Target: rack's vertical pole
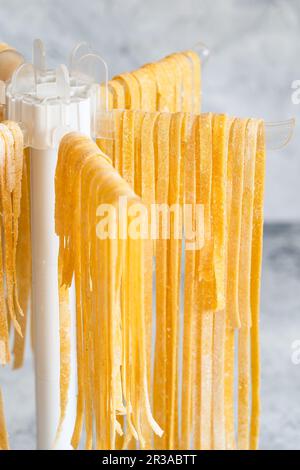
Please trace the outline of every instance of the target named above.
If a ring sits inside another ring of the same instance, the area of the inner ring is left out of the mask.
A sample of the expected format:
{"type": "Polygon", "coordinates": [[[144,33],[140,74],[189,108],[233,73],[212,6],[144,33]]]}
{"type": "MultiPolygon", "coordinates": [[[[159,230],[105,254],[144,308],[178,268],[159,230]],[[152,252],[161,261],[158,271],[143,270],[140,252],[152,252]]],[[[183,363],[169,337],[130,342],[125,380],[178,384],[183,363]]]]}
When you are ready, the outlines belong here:
{"type": "MultiPolygon", "coordinates": [[[[31,210],[33,281],[32,286],[33,296],[33,318],[34,350],[36,381],[37,441],[37,449],[53,449],[59,417],[60,402],[59,397],[59,371],[60,367],[59,344],[59,320],[57,272],[58,238],[55,233],[54,211],[55,207],[55,192],[54,181],[58,149],[42,150],[31,149],[31,210]]],[[[60,438],[55,448],[66,449],[70,448],[70,441],[74,424],[75,404],[75,379],[73,374],[71,381],[68,410],[60,438]]],[[[74,350],[71,358],[75,360],[74,350]]],[[[71,366],[71,370],[74,374],[75,368],[71,366]]]]}

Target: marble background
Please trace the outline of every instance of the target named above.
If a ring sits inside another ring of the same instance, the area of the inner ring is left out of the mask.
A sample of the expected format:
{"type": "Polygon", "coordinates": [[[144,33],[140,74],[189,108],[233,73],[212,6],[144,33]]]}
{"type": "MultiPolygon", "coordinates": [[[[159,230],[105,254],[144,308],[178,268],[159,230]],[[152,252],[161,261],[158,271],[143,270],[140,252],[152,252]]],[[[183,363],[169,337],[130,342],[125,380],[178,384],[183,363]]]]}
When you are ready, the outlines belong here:
{"type": "MultiPolygon", "coordinates": [[[[41,37],[47,45],[50,65],[67,62],[70,50],[78,41],[87,40],[107,61],[111,75],[137,67],[147,61],[155,60],[170,52],[190,47],[199,41],[205,42],[213,51],[203,73],[203,111],[227,112],[234,115],[262,117],[269,121],[283,120],[300,114],[300,105],[293,105],[291,99],[291,82],[300,78],[300,2],[296,0],[161,0],[0,0],[0,40],[12,44],[30,59],[32,38],[41,37]]],[[[300,298],[298,294],[300,279],[300,225],[289,224],[300,220],[300,161],[298,150],[300,143],[300,129],[297,123],[293,140],[284,150],[269,152],[267,171],[266,221],[274,223],[266,225],[262,295],[262,420],[261,449],[300,449],[300,407],[298,398],[300,385],[300,365],[293,364],[291,358],[293,341],[300,339],[300,298]]],[[[24,369],[12,374],[7,368],[1,372],[11,444],[14,449],[33,449],[35,440],[34,391],[32,360],[29,354],[24,369]]]]}
{"type": "MultiPolygon", "coordinates": [[[[262,117],[268,121],[284,120],[290,117],[300,115],[300,107],[291,103],[291,82],[300,78],[300,2],[295,0],[118,0],[0,0],[0,39],[14,45],[30,60],[32,39],[40,36],[47,46],[50,64],[66,63],[70,51],[78,41],[87,40],[107,61],[111,75],[121,71],[126,71],[171,52],[190,47],[200,41],[205,42],[212,50],[211,58],[205,68],[203,76],[203,111],[229,112],[233,115],[262,117]]],[[[300,158],[298,151],[300,144],[300,129],[298,123],[293,140],[284,150],[269,153],[267,173],[266,216],[267,221],[285,221],[300,220],[300,186],[297,181],[300,174],[300,158]]]]}

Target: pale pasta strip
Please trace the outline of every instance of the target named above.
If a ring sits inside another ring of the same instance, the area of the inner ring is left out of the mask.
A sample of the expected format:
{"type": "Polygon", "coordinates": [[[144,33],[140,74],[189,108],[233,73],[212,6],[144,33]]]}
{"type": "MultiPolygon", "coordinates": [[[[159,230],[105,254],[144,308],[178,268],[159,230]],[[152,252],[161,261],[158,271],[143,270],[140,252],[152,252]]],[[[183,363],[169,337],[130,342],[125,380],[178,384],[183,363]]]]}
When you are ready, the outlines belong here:
{"type": "MultiPolygon", "coordinates": [[[[196,253],[195,249],[185,249],[184,304],[183,346],[182,383],[181,422],[181,449],[189,449],[191,444],[192,398],[192,369],[193,363],[192,358],[194,353],[193,348],[194,320],[194,300],[195,288],[194,284],[195,276],[195,261],[196,253]]],[[[184,226],[185,224],[185,244],[196,241],[187,238],[195,231],[196,177],[195,152],[196,133],[198,130],[198,122],[196,117],[192,115],[186,115],[184,122],[184,140],[186,140],[182,157],[184,160],[184,201],[186,205],[189,205],[190,209],[185,215],[184,226]]]]}
{"type": "Polygon", "coordinates": [[[4,411],[4,407],[3,400],[2,391],[0,388],[0,450],[9,450],[9,440],[7,431],[6,426],[4,411]]]}
{"type": "Polygon", "coordinates": [[[251,368],[252,390],[252,405],[250,429],[250,449],[255,450],[258,446],[259,426],[260,404],[260,373],[259,344],[259,316],[260,286],[262,255],[263,225],[264,182],[265,178],[265,131],[263,122],[259,122],[257,138],[255,173],[253,212],[252,252],[251,265],[251,311],[252,315],[251,342],[251,368]]]}
{"type": "MultiPolygon", "coordinates": [[[[161,225],[161,231],[158,235],[156,246],[156,334],[154,364],[154,378],[153,391],[154,415],[163,430],[166,428],[166,407],[167,361],[166,338],[167,333],[166,312],[167,276],[167,237],[163,232],[164,228],[167,229],[163,211],[167,204],[168,200],[169,178],[169,142],[170,114],[161,113],[156,122],[155,144],[156,162],[156,182],[155,186],[156,190],[156,202],[162,210],[159,216],[159,221],[161,225]]],[[[154,436],[154,445],[156,449],[164,449],[166,445],[165,434],[161,438],[154,436]]]]}
{"type": "Polygon", "coordinates": [[[212,402],[213,450],[220,450],[225,449],[225,425],[224,402],[224,361],[225,339],[225,283],[226,261],[226,227],[227,223],[226,202],[227,146],[228,118],[224,115],[215,115],[213,121],[213,154],[212,158],[213,164],[212,195],[212,224],[214,244],[213,259],[216,282],[216,311],[214,315],[213,346],[213,362],[212,402]]]}
{"type": "Polygon", "coordinates": [[[167,448],[172,449],[177,448],[178,444],[178,431],[177,427],[178,419],[178,370],[179,306],[180,269],[181,251],[181,246],[180,235],[182,232],[182,223],[178,209],[181,195],[181,146],[182,124],[183,116],[180,112],[171,116],[170,131],[170,146],[169,169],[169,191],[168,200],[170,207],[173,205],[178,208],[170,219],[170,238],[168,241],[168,258],[167,311],[167,362],[168,366],[167,391],[167,420],[166,431],[167,448]]]}
{"type": "Polygon", "coordinates": [[[212,436],[212,372],[213,350],[213,313],[208,307],[210,307],[209,301],[213,294],[214,279],[213,278],[213,267],[211,257],[212,250],[211,205],[212,179],[212,114],[204,114],[199,116],[199,126],[197,144],[199,148],[199,154],[197,163],[197,193],[197,202],[203,206],[204,210],[204,246],[197,255],[199,261],[196,264],[196,270],[195,275],[199,280],[198,287],[200,299],[198,308],[199,310],[200,333],[201,337],[197,353],[197,363],[200,362],[200,378],[199,382],[200,394],[199,400],[200,404],[199,432],[195,434],[195,447],[205,450],[210,450],[212,446],[211,438],[212,436]],[[207,303],[204,298],[208,299],[207,303]]]}
{"type": "Polygon", "coordinates": [[[250,389],[250,339],[251,317],[250,283],[251,267],[252,232],[254,189],[255,165],[258,122],[252,119],[247,122],[246,131],[245,144],[244,167],[243,197],[242,202],[242,220],[240,246],[239,267],[239,311],[241,323],[241,328],[238,335],[238,448],[242,450],[249,450],[249,411],[250,389]]]}

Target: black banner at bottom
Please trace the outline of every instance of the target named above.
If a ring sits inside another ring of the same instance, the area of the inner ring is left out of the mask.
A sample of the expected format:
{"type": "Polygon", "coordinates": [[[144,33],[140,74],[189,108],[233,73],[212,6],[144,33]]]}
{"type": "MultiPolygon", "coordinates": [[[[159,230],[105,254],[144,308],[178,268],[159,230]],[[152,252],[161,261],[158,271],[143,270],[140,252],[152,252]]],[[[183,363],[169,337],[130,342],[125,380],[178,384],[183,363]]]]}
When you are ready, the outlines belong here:
{"type": "Polygon", "coordinates": [[[271,451],[227,451],[223,452],[217,451],[0,451],[0,464],[14,465],[15,463],[19,463],[23,464],[38,461],[47,465],[58,462],[62,465],[65,463],[71,464],[73,468],[85,466],[95,468],[116,465],[134,469],[143,466],[149,466],[158,465],[162,467],[167,466],[179,466],[192,465],[199,466],[207,464],[217,464],[236,463],[244,467],[253,466],[258,463],[266,461],[270,465],[274,460],[277,464],[282,462],[285,466],[290,463],[298,463],[297,451],[279,451],[275,452],[271,451]]]}

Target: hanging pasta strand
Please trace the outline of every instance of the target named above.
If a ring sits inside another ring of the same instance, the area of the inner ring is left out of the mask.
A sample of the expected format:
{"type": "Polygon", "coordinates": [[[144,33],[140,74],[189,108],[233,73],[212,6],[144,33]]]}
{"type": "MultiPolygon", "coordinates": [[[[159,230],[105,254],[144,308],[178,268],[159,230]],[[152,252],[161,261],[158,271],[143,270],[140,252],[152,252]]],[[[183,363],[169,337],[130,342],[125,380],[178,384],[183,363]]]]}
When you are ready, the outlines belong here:
{"type": "MultiPolygon", "coordinates": [[[[136,132],[135,127],[133,124],[135,117],[135,112],[127,117],[124,129],[124,138],[123,137],[123,125],[124,111],[118,110],[113,111],[114,127],[114,158],[113,162],[114,166],[121,174],[125,165],[124,161],[125,159],[122,154],[124,141],[126,141],[125,149],[124,148],[125,154],[132,158],[130,154],[130,149],[132,152],[136,145],[135,136],[136,132]],[[127,140],[126,140],[125,133],[127,127],[127,132],[130,128],[133,135],[127,140]]],[[[120,253],[118,265],[117,283],[121,298],[119,307],[119,315],[122,315],[122,302],[124,302],[125,295],[124,288],[126,281],[122,282],[121,275],[125,260],[124,259],[124,241],[119,240],[119,247],[120,253]]],[[[120,416],[118,422],[123,430],[124,425],[124,417],[125,411],[121,405],[122,397],[122,391],[126,390],[125,379],[126,375],[123,370],[123,386],[120,376],[120,381],[116,385],[120,397],[118,400],[118,404],[120,416]]],[[[117,433],[116,440],[116,449],[122,449],[124,444],[124,437],[123,431],[117,433]]],[[[132,164],[128,164],[131,172],[128,176],[131,181],[134,179],[135,175],[134,160],[132,164]]],[[[117,90],[120,86],[124,94],[124,91],[122,86],[118,81],[113,81],[117,90]]],[[[125,335],[120,330],[119,334],[121,338],[120,342],[122,342],[125,335]]],[[[122,348],[120,348],[120,367],[122,363],[122,348]]],[[[121,316],[119,329],[121,330],[121,316]]],[[[96,344],[94,348],[98,347],[96,344]]],[[[100,421],[99,423],[99,430],[100,428],[100,421]]]]}
{"type": "Polygon", "coordinates": [[[23,337],[17,334],[14,337],[14,344],[13,348],[14,358],[14,363],[13,367],[16,369],[22,367],[24,358],[26,331],[28,320],[29,308],[31,289],[31,243],[30,220],[30,170],[29,153],[27,149],[24,152],[23,174],[22,183],[21,208],[19,222],[19,231],[16,256],[16,270],[18,293],[20,305],[23,315],[18,318],[23,337]]]}
{"type": "MultiPolygon", "coordinates": [[[[230,397],[231,385],[234,380],[234,331],[227,328],[227,313],[226,309],[227,301],[227,297],[225,301],[224,317],[225,329],[221,332],[225,335],[224,346],[224,385],[223,383],[224,391],[224,414],[225,436],[225,449],[227,448],[228,436],[227,429],[228,419],[228,414],[230,414],[230,397]]],[[[228,246],[230,242],[228,232],[230,226],[231,216],[232,193],[233,161],[233,153],[230,145],[232,132],[232,124],[234,124],[234,118],[228,118],[227,150],[226,148],[227,155],[226,178],[226,236],[225,243],[226,247],[225,252],[225,292],[226,292],[228,273],[228,246]]]]}
{"type": "Polygon", "coordinates": [[[177,53],[173,55],[181,71],[181,100],[180,109],[184,112],[193,112],[193,66],[191,62],[187,56],[183,53],[177,53]]]}
{"type": "Polygon", "coordinates": [[[265,160],[266,156],[265,147],[265,131],[263,122],[259,121],[258,128],[256,151],[255,174],[253,210],[252,252],[251,263],[251,357],[252,402],[250,429],[250,450],[256,450],[258,446],[260,405],[260,367],[259,356],[260,352],[259,337],[259,315],[260,287],[262,256],[263,224],[264,185],[265,175],[265,160]]]}
{"type": "Polygon", "coordinates": [[[192,112],[195,114],[199,114],[201,110],[201,62],[200,58],[198,54],[192,50],[188,50],[183,53],[188,57],[192,64],[192,112]]]}
{"type": "Polygon", "coordinates": [[[152,64],[146,64],[145,68],[150,70],[150,73],[152,73],[157,87],[156,107],[156,111],[167,112],[173,111],[174,102],[174,92],[173,85],[169,86],[168,80],[168,76],[164,72],[163,66],[157,62],[152,64]]]}
{"type": "Polygon", "coordinates": [[[156,111],[156,96],[157,92],[156,88],[156,84],[150,71],[148,67],[142,67],[132,72],[132,73],[139,85],[140,97],[141,101],[139,110],[140,109],[144,111],[151,112],[156,111]]]}
{"type": "Polygon", "coordinates": [[[141,195],[142,191],[142,180],[141,176],[142,174],[141,153],[141,149],[142,135],[141,137],[143,121],[146,113],[140,111],[135,113],[134,132],[134,140],[135,138],[134,147],[134,189],[136,194],[141,195]]]}
{"type": "Polygon", "coordinates": [[[170,237],[168,241],[167,256],[168,269],[167,274],[167,357],[168,370],[167,383],[167,410],[166,437],[168,449],[176,449],[178,445],[178,431],[177,427],[178,419],[178,365],[179,313],[180,262],[181,258],[181,246],[182,224],[180,208],[181,188],[181,165],[182,161],[181,152],[181,142],[183,114],[177,113],[171,116],[170,129],[170,137],[169,176],[169,190],[168,199],[169,207],[174,209],[170,213],[170,237]]]}
{"type": "MultiPolygon", "coordinates": [[[[137,113],[134,111],[123,111],[119,110],[114,112],[115,131],[115,138],[114,143],[115,147],[114,156],[114,167],[119,170],[120,174],[133,186],[136,177],[135,160],[134,154],[136,146],[136,131],[135,124],[137,113]]],[[[127,419],[129,423],[125,438],[119,434],[116,439],[116,447],[119,449],[136,446],[131,436],[136,432],[132,432],[133,427],[131,417],[127,415],[127,419]]],[[[128,283],[126,281],[126,269],[122,275],[122,281],[120,285],[121,301],[120,309],[123,321],[125,321],[125,314],[128,302],[128,297],[126,289],[128,283]]],[[[123,389],[125,396],[128,391],[125,371],[123,366],[122,371],[123,389]]],[[[124,268],[126,265],[126,251],[122,251],[122,261],[118,264],[124,268]]],[[[127,333],[123,328],[122,341],[125,349],[129,347],[126,343],[127,333]]],[[[124,421],[122,416],[119,422],[124,427],[124,421]]],[[[118,81],[113,81],[119,85],[122,86],[118,81]]],[[[126,362],[126,358],[121,361],[126,362]]],[[[129,357],[128,353],[125,357],[129,357]]]]}
{"type": "MultiPolygon", "coordinates": [[[[154,363],[154,373],[153,396],[154,415],[162,429],[166,429],[166,410],[167,404],[166,400],[167,368],[167,359],[166,340],[167,334],[166,311],[167,277],[167,235],[165,232],[168,228],[164,215],[164,211],[167,206],[168,201],[169,179],[169,144],[170,114],[163,113],[157,118],[156,125],[156,131],[154,135],[155,143],[156,173],[155,178],[156,200],[158,213],[157,218],[158,227],[161,231],[157,233],[156,252],[156,333],[154,363]]],[[[155,449],[166,449],[166,444],[165,433],[162,438],[154,437],[154,443],[155,449]]]]}
{"type": "Polygon", "coordinates": [[[175,54],[171,54],[163,59],[161,62],[164,68],[162,69],[167,68],[171,74],[172,78],[173,96],[173,103],[172,107],[169,111],[177,112],[182,111],[182,94],[183,72],[180,62],[175,54]]]}
{"type": "MultiPolygon", "coordinates": [[[[94,362],[97,360],[100,367],[99,388],[95,387],[95,393],[100,399],[99,409],[101,414],[95,416],[99,443],[96,447],[102,449],[108,448],[116,449],[116,432],[122,433],[116,415],[123,412],[122,395],[121,370],[122,341],[118,328],[121,321],[120,303],[116,301],[116,292],[121,290],[117,287],[116,277],[120,278],[120,274],[115,273],[121,269],[122,258],[116,262],[116,247],[112,246],[113,241],[96,237],[95,242],[95,255],[96,265],[92,272],[92,286],[98,286],[95,296],[99,292],[98,308],[95,312],[94,319],[94,328],[98,331],[93,343],[95,350],[94,354],[94,362]],[[103,360],[99,361],[95,355],[98,350],[103,360]],[[105,421],[106,432],[102,432],[101,425],[105,421]],[[105,336],[101,342],[100,338],[103,332],[105,336]],[[116,266],[119,266],[117,271],[116,266]]],[[[99,215],[96,204],[101,201],[101,197],[106,199],[113,188],[109,183],[109,174],[107,178],[106,189],[101,184],[100,174],[95,174],[93,184],[90,188],[90,195],[97,193],[98,195],[90,213],[91,238],[97,223],[95,215],[99,215]]],[[[112,230],[115,230],[116,221],[114,217],[112,230]]],[[[99,373],[95,367],[95,374],[99,373]]],[[[92,267],[94,264],[94,259],[92,259],[92,267]]]]}
{"type": "Polygon", "coordinates": [[[5,144],[5,160],[4,183],[2,195],[3,219],[4,225],[5,247],[5,256],[4,261],[6,277],[7,301],[9,314],[12,321],[17,332],[22,336],[22,334],[19,323],[18,323],[14,306],[14,250],[13,227],[13,210],[12,193],[15,187],[15,170],[14,147],[14,142],[12,133],[4,124],[0,124],[0,132],[3,137],[5,144]]]}
{"type": "Polygon", "coordinates": [[[245,145],[244,168],[243,198],[242,201],[242,220],[239,265],[239,310],[241,322],[241,326],[238,336],[238,442],[238,448],[242,450],[249,450],[249,410],[250,388],[250,339],[251,317],[251,293],[250,289],[251,263],[252,234],[253,226],[253,208],[255,167],[258,121],[251,119],[247,122],[246,130],[245,145]]]}
{"type": "MultiPolygon", "coordinates": [[[[122,128],[121,149],[122,147],[120,162],[120,174],[127,182],[134,189],[135,173],[135,160],[134,156],[135,148],[135,121],[137,112],[133,110],[125,110],[122,114],[122,122],[117,123],[118,125],[122,124],[122,128]]],[[[131,449],[135,448],[136,444],[135,440],[129,440],[127,446],[131,449]]],[[[127,295],[123,290],[123,298],[127,295]]],[[[130,78],[130,82],[135,80],[134,78],[130,78]]],[[[118,128],[117,132],[120,136],[120,131],[118,128]]],[[[126,282],[122,284],[126,287],[126,282]]],[[[128,299],[127,303],[128,305],[130,301],[128,299]]],[[[129,439],[129,436],[126,438],[129,439]]]]}
{"type": "Polygon", "coordinates": [[[112,116],[114,128],[114,142],[113,140],[114,150],[113,157],[112,161],[115,169],[122,175],[122,164],[123,166],[122,150],[123,140],[122,142],[123,128],[123,118],[124,112],[120,110],[114,110],[112,116]]]}
{"type": "Polygon", "coordinates": [[[234,357],[235,327],[239,325],[238,292],[238,281],[239,253],[241,230],[241,221],[244,167],[245,129],[248,120],[236,119],[233,123],[229,139],[228,160],[227,204],[228,210],[228,246],[227,262],[226,321],[225,365],[225,414],[226,436],[226,449],[236,449],[234,423],[234,357]]]}
{"type": "Polygon", "coordinates": [[[60,343],[61,370],[60,377],[60,387],[61,411],[60,422],[57,435],[59,436],[61,432],[61,428],[66,412],[68,397],[68,388],[70,381],[70,357],[71,351],[70,334],[71,318],[70,318],[68,289],[62,282],[63,274],[62,275],[63,253],[62,241],[60,239],[60,244],[58,258],[58,282],[59,304],[59,311],[60,315],[59,324],[60,322],[59,331],[61,340],[60,343]]]}
{"type": "MultiPolygon", "coordinates": [[[[131,448],[135,448],[136,443],[138,440],[138,435],[132,415],[132,411],[134,396],[134,392],[132,389],[132,376],[128,374],[128,371],[124,369],[124,364],[129,363],[133,361],[134,348],[130,338],[132,338],[132,333],[129,327],[129,321],[132,321],[132,312],[130,299],[131,291],[129,280],[131,274],[129,271],[129,251],[127,248],[124,258],[124,270],[122,282],[123,284],[122,309],[122,318],[124,326],[123,342],[124,346],[123,358],[123,382],[125,390],[124,392],[126,403],[126,422],[127,426],[123,446],[124,449],[131,448]]],[[[143,286],[143,279],[140,280],[143,286]]]]}
{"type": "Polygon", "coordinates": [[[226,232],[226,147],[227,116],[223,115],[215,115],[213,121],[213,169],[212,192],[212,206],[213,234],[214,242],[213,255],[216,284],[216,311],[220,311],[224,309],[225,303],[225,258],[226,232]]]}
{"type": "MultiPolygon", "coordinates": [[[[69,332],[70,322],[70,312],[68,306],[68,292],[64,284],[64,273],[63,269],[65,260],[64,258],[65,252],[65,238],[61,236],[59,243],[58,266],[58,281],[59,303],[59,316],[60,338],[60,416],[56,439],[60,436],[61,431],[66,412],[70,374],[70,352],[71,348],[69,332]]],[[[62,214],[64,213],[63,201],[67,200],[63,197],[64,186],[61,178],[61,174],[63,165],[61,164],[67,156],[65,149],[66,143],[65,138],[65,145],[60,147],[60,155],[63,157],[58,161],[55,178],[55,191],[56,195],[55,210],[55,217],[56,233],[64,233],[63,225],[65,225],[62,214]]],[[[78,394],[77,407],[80,400],[80,388],[78,385],[78,394]]],[[[68,209],[68,208],[65,214],[69,214],[68,209]]],[[[77,340],[80,333],[78,332],[77,340]]],[[[78,373],[78,381],[80,376],[78,373]]],[[[77,416],[78,418],[78,409],[77,416]]]]}
{"type": "Polygon", "coordinates": [[[182,375],[181,436],[181,449],[190,449],[191,439],[192,385],[192,366],[193,344],[194,320],[193,316],[194,312],[195,276],[195,261],[196,253],[195,249],[187,249],[187,244],[192,242],[187,238],[194,232],[196,223],[195,219],[196,189],[196,176],[195,151],[196,133],[198,129],[198,124],[197,117],[192,115],[186,115],[184,122],[184,129],[186,142],[182,156],[184,160],[184,182],[185,196],[184,203],[185,217],[184,221],[185,233],[185,266],[184,289],[184,315],[183,338],[183,356],[182,375]]]}
{"type": "MultiPolygon", "coordinates": [[[[157,117],[157,113],[147,113],[143,120],[141,131],[141,193],[140,195],[150,214],[151,204],[155,202],[155,164],[154,141],[154,128],[157,117]]],[[[153,242],[149,234],[145,244],[145,252],[144,256],[145,268],[145,307],[145,315],[147,338],[148,345],[147,348],[147,354],[150,365],[151,355],[152,312],[152,286],[153,242]]]]}
{"type": "Polygon", "coordinates": [[[113,99],[112,103],[113,109],[121,109],[121,110],[125,109],[125,93],[124,86],[119,81],[115,80],[112,80],[108,82],[108,86],[111,91],[111,92],[113,99]]]}
{"type": "Polygon", "coordinates": [[[4,411],[4,407],[3,400],[2,391],[0,388],[0,450],[9,450],[9,439],[7,431],[6,426],[4,411]]]}
{"type": "Polygon", "coordinates": [[[134,188],[134,172],[135,168],[134,153],[134,148],[135,142],[134,138],[135,110],[126,110],[123,112],[122,127],[122,153],[121,166],[120,173],[125,180],[130,186],[130,187],[134,188]]]}
{"type": "Polygon", "coordinates": [[[241,323],[239,313],[238,296],[238,292],[240,244],[242,216],[242,204],[244,180],[244,164],[245,142],[245,132],[247,120],[236,119],[233,126],[229,147],[229,151],[233,154],[232,169],[232,200],[230,222],[228,232],[228,238],[229,242],[228,249],[228,266],[227,289],[227,304],[228,324],[233,328],[239,328],[241,323]]]}
{"type": "Polygon", "coordinates": [[[14,288],[13,297],[14,295],[14,304],[18,317],[22,317],[24,315],[19,303],[18,292],[18,283],[16,272],[16,259],[19,231],[19,221],[21,206],[22,177],[23,173],[23,135],[21,130],[16,123],[9,121],[5,121],[4,123],[11,133],[13,137],[13,151],[14,157],[13,157],[15,169],[14,170],[15,175],[14,178],[14,187],[12,193],[13,228],[13,244],[12,261],[14,268],[13,278],[14,288]]]}
{"type": "Polygon", "coordinates": [[[112,127],[111,116],[108,111],[112,110],[116,101],[116,94],[113,89],[110,83],[104,83],[99,86],[99,97],[101,114],[100,118],[101,122],[99,126],[102,135],[97,137],[96,142],[101,151],[108,155],[111,159],[113,158],[114,146],[113,137],[111,134],[112,127]]]}
{"type": "MultiPolygon", "coordinates": [[[[88,343],[89,353],[85,359],[91,365],[96,362],[101,370],[94,369],[95,382],[93,399],[91,394],[94,381],[89,376],[83,380],[89,384],[85,389],[86,412],[89,430],[89,439],[92,439],[93,412],[95,416],[98,449],[115,448],[115,401],[116,380],[114,374],[114,368],[115,358],[112,352],[115,320],[113,310],[110,316],[110,298],[113,294],[115,287],[111,281],[109,273],[110,259],[108,240],[95,240],[95,234],[97,207],[100,197],[99,178],[94,171],[97,166],[97,160],[93,159],[90,164],[86,165],[83,171],[82,184],[88,189],[82,195],[81,204],[84,208],[84,200],[92,201],[92,194],[97,195],[90,211],[87,207],[89,218],[87,224],[89,228],[87,235],[89,239],[94,240],[96,252],[94,252],[95,259],[88,258],[89,254],[86,250],[87,262],[92,265],[89,271],[92,277],[88,287],[89,295],[86,312],[86,324],[89,332],[93,327],[98,334],[91,344],[90,337],[88,337],[88,343]],[[95,303],[92,299],[92,290],[97,284],[97,275],[101,275],[98,286],[100,297],[97,304],[98,293],[95,291],[95,303]],[[100,352],[100,347],[102,355],[107,360],[98,361],[95,356],[95,352],[100,352]],[[102,341],[102,345],[97,344],[100,338],[99,332],[105,336],[102,341]],[[101,416],[104,424],[105,432],[101,432],[101,416]],[[93,310],[93,304],[98,306],[98,310],[93,310]],[[95,379],[100,372],[99,381],[95,379]],[[96,266],[92,267],[97,259],[96,266]]],[[[83,336],[84,342],[86,334],[83,330],[83,336]]],[[[82,241],[85,234],[82,230],[82,241]]],[[[83,273],[83,262],[81,268],[83,273]]]]}
{"type": "Polygon", "coordinates": [[[212,410],[213,440],[213,450],[220,450],[225,449],[225,426],[224,403],[224,361],[225,339],[225,291],[226,241],[226,220],[227,222],[226,207],[227,144],[228,120],[227,115],[215,115],[213,121],[213,169],[212,192],[212,206],[214,249],[213,255],[216,283],[216,292],[217,304],[216,311],[214,315],[213,338],[213,372],[212,395],[213,399],[212,410]]]}
{"type": "MultiPolygon", "coordinates": [[[[4,244],[2,238],[2,228],[4,221],[4,215],[2,215],[1,219],[0,234],[0,363],[3,365],[10,361],[9,334],[7,312],[6,300],[4,270],[4,257],[2,253],[3,246],[4,244]]],[[[0,179],[1,201],[1,210],[2,214],[4,214],[4,209],[3,205],[4,199],[4,179],[5,157],[5,143],[3,138],[0,133],[0,179]]]]}
{"type": "MultiPolygon", "coordinates": [[[[154,129],[157,117],[157,113],[147,113],[144,117],[141,127],[141,193],[139,195],[148,211],[148,214],[151,214],[151,206],[155,201],[155,164],[154,141],[154,129]]],[[[144,304],[145,326],[146,339],[147,359],[148,383],[151,384],[151,362],[152,340],[152,321],[153,311],[152,307],[153,289],[152,290],[154,244],[151,235],[151,226],[149,222],[148,227],[148,233],[144,242],[144,304]]],[[[147,436],[147,448],[152,445],[150,436],[147,436]]]]}
{"type": "Polygon", "coordinates": [[[141,109],[141,96],[139,84],[135,77],[132,73],[127,72],[119,75],[113,78],[113,81],[118,81],[122,85],[124,89],[125,99],[125,109],[132,109],[137,110],[141,109]]]}
{"type": "Polygon", "coordinates": [[[213,316],[209,301],[205,303],[205,298],[209,299],[212,297],[214,284],[212,257],[211,197],[212,189],[212,114],[204,114],[199,116],[199,123],[196,138],[197,151],[196,156],[196,174],[197,190],[196,194],[197,204],[201,204],[204,209],[204,246],[196,255],[195,277],[197,281],[196,285],[197,333],[195,337],[195,346],[196,370],[194,384],[194,432],[194,447],[197,449],[210,450],[212,445],[211,441],[212,429],[212,374],[213,330],[213,316]]]}

